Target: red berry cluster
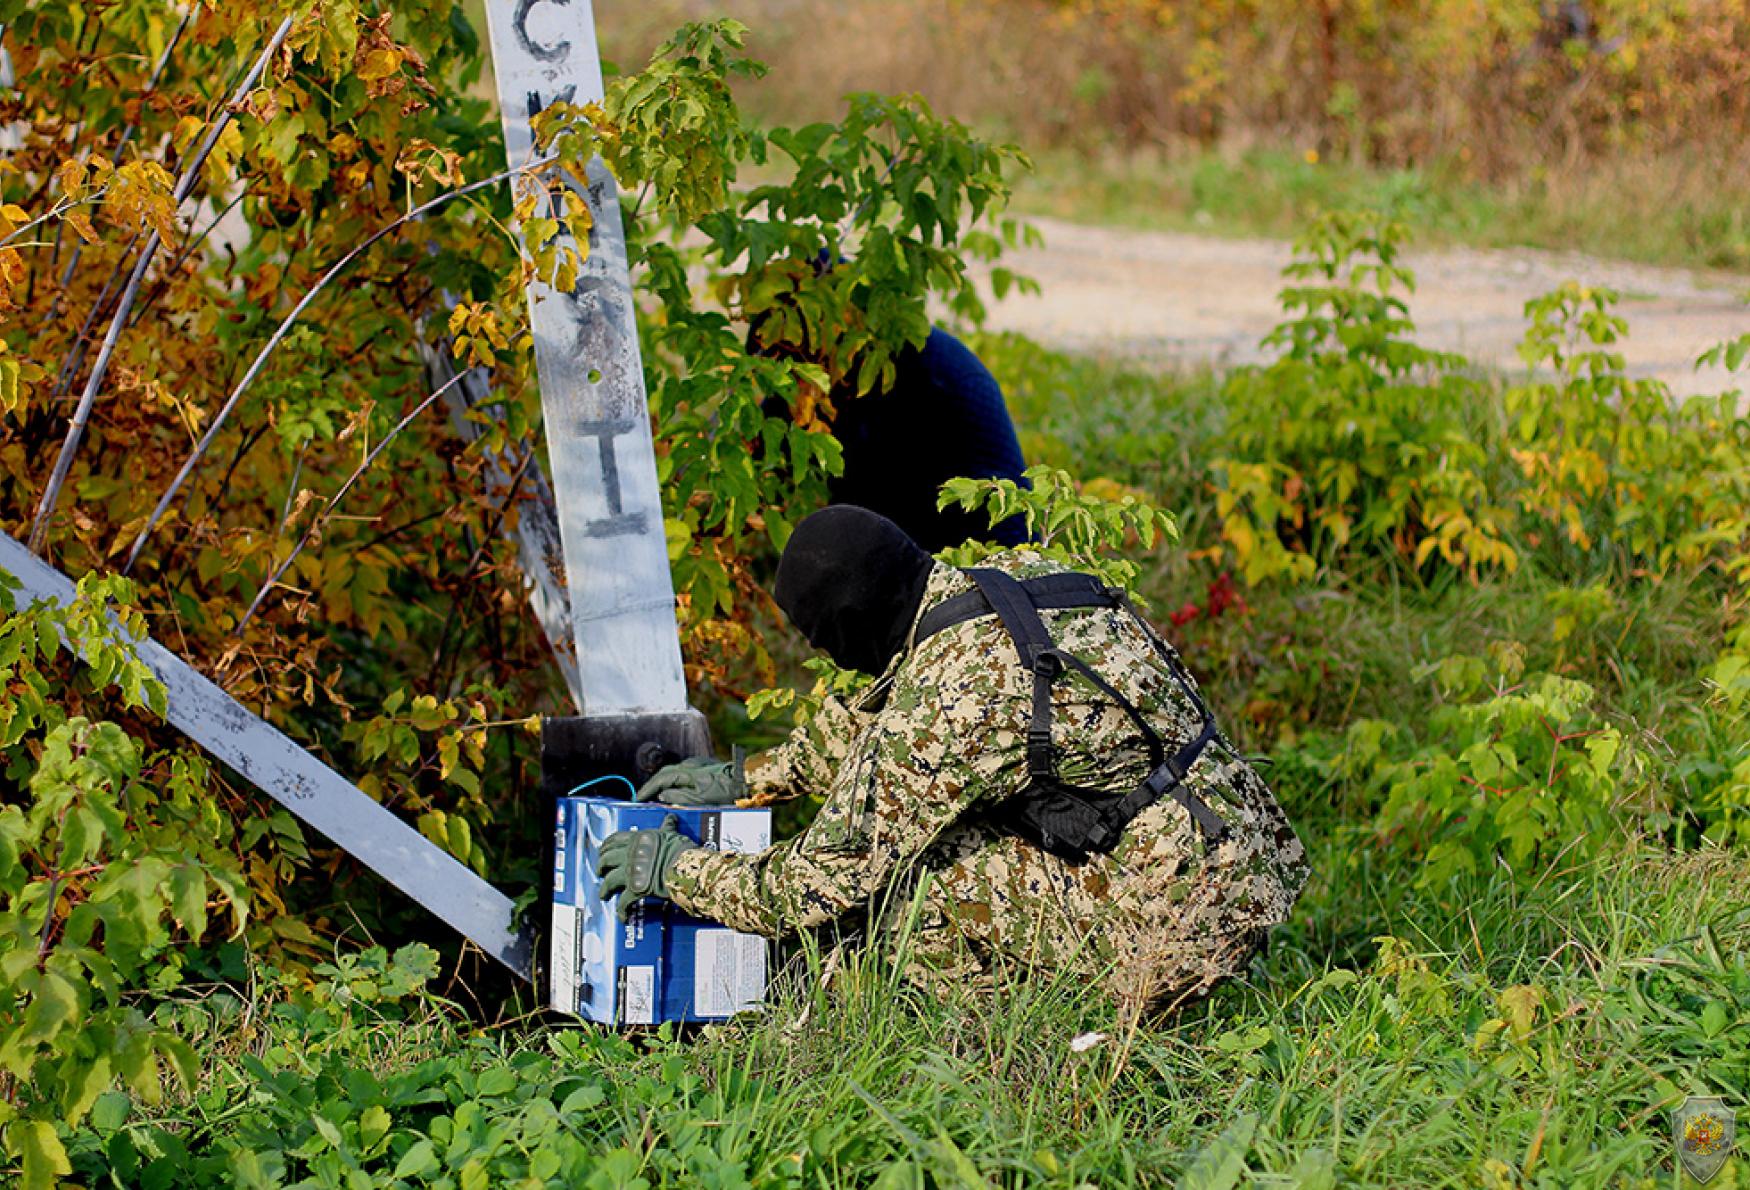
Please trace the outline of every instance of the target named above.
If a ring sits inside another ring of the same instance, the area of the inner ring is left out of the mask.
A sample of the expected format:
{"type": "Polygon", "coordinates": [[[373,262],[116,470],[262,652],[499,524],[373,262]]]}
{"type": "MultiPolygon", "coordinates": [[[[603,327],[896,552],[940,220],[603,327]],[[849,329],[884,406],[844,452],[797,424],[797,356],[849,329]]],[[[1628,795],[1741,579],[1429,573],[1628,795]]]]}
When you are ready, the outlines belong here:
{"type": "Polygon", "coordinates": [[[1230,572],[1223,571],[1206,587],[1206,603],[1201,607],[1194,601],[1189,601],[1168,616],[1173,626],[1182,626],[1201,616],[1212,620],[1231,610],[1243,615],[1249,613],[1249,607],[1235,586],[1230,572]]]}

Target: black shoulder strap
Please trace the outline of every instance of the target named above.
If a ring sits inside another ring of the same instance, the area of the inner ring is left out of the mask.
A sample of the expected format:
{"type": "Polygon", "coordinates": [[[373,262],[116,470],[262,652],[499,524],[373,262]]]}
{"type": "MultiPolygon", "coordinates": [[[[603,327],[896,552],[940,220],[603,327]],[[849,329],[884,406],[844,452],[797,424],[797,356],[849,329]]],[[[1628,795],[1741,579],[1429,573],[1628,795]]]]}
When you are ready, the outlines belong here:
{"type": "Polygon", "coordinates": [[[1062,660],[1037,610],[1019,582],[1003,572],[988,568],[972,568],[964,571],[977,585],[984,598],[1003,624],[1017,650],[1022,667],[1032,673],[1034,678],[1031,719],[1027,732],[1027,762],[1030,777],[1037,781],[1055,781],[1055,764],[1051,749],[1052,683],[1062,668],[1062,660]]]}
{"type": "Polygon", "coordinates": [[[931,631],[993,612],[1000,620],[1015,647],[1022,667],[1033,674],[1031,718],[1026,735],[1027,765],[1031,788],[1070,806],[1052,812],[1068,815],[1070,839],[1056,838],[1065,828],[1023,805],[1019,816],[1046,849],[1079,863],[1090,849],[1109,853],[1130,821],[1143,809],[1167,795],[1182,805],[1211,844],[1226,838],[1227,826],[1200,797],[1184,787],[1185,777],[1208,743],[1220,738],[1216,723],[1177,659],[1123,596],[1084,574],[1046,575],[1057,582],[1041,598],[1035,592],[1038,579],[1023,583],[996,569],[972,568],[964,571],[979,590],[944,602],[921,619],[917,639],[924,639],[930,616],[958,603],[931,631]],[[1167,756],[1160,736],[1135,705],[1078,656],[1055,647],[1038,607],[1121,606],[1140,619],[1178,686],[1200,715],[1200,733],[1171,756],[1167,756]],[[1058,780],[1051,738],[1053,682],[1067,668],[1073,668],[1129,715],[1149,745],[1152,771],[1135,791],[1113,800],[1101,791],[1066,787],[1058,780]],[[1088,794],[1102,800],[1099,809],[1080,797],[1088,794]]]}
{"type": "MultiPolygon", "coordinates": [[[[1122,602],[1122,595],[1087,574],[1078,572],[1061,572],[1020,581],[1019,585],[1035,608],[1054,610],[1085,607],[1118,607],[1122,602]]],[[[983,590],[979,589],[948,598],[928,609],[919,620],[914,643],[919,643],[940,632],[970,620],[993,614],[994,608],[983,590]]]]}
{"type": "Polygon", "coordinates": [[[1031,670],[1038,654],[1052,648],[1053,643],[1048,631],[1028,594],[1017,580],[1005,573],[991,568],[971,568],[964,571],[977,585],[990,610],[1002,621],[1018,651],[1022,666],[1031,670]]]}

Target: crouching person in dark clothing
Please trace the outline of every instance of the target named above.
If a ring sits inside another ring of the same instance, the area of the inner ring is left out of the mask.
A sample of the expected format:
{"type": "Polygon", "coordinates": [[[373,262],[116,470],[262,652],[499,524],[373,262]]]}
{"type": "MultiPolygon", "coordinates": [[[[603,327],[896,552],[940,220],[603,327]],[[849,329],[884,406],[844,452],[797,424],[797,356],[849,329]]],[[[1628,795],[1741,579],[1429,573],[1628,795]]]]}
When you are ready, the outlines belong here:
{"type": "MultiPolygon", "coordinates": [[[[842,665],[881,675],[852,706],[832,703],[781,746],[734,766],[679,765],[654,776],[638,796],[684,804],[764,802],[813,793],[825,802],[802,835],[752,856],[697,849],[672,829],[623,832],[605,847],[607,885],[627,897],[664,896],[691,913],[774,938],[916,899],[922,912],[905,950],[907,977],[923,985],[988,986],[997,970],[1097,980],[1121,1004],[1138,1010],[1195,995],[1244,966],[1272,926],[1285,920],[1308,874],[1305,852],[1264,782],[1222,735],[1176,653],[1120,594],[1023,548],[964,572],[935,562],[892,522],[861,508],[835,506],[802,521],[780,559],[774,596],[803,635],[842,665]]],[[[897,914],[875,915],[877,937],[890,936],[897,914]]]]}

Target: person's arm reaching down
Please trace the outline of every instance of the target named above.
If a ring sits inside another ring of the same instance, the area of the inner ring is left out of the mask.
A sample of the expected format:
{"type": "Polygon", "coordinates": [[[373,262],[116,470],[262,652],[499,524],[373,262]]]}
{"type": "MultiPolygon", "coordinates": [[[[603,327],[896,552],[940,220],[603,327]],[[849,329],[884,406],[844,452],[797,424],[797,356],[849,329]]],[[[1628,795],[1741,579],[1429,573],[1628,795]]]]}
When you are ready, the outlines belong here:
{"type": "Polygon", "coordinates": [[[990,746],[990,699],[964,690],[943,694],[933,687],[907,683],[897,689],[834,776],[828,797],[814,823],[801,836],[752,856],[697,850],[681,856],[667,877],[671,898],[684,910],[740,930],[773,936],[826,923],[869,898],[938,838],[975,801],[996,796],[1003,770],[1016,768],[1013,753],[990,746]]]}
{"type": "Polygon", "coordinates": [[[857,714],[836,698],[828,695],[812,718],[796,727],[782,743],[748,757],[744,766],[746,800],[755,805],[765,805],[813,794],[826,794],[851,750],[859,730],[871,722],[871,716],[857,714]]]}

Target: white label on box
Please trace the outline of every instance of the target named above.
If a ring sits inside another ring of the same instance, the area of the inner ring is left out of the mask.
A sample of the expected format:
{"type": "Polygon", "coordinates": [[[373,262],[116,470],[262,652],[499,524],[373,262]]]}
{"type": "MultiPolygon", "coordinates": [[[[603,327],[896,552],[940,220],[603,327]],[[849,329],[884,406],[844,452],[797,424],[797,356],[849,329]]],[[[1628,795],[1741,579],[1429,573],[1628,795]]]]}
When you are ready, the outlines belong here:
{"type": "Polygon", "coordinates": [[[699,929],[694,938],[693,1010],[699,1016],[726,1017],[755,1006],[763,996],[766,984],[765,960],[766,954],[765,940],[758,936],[722,929],[699,929]]]}
{"type": "Polygon", "coordinates": [[[765,850],[770,845],[770,815],[762,813],[724,813],[719,824],[720,833],[718,847],[722,852],[750,854],[765,850]]]}
{"type": "Polygon", "coordinates": [[[653,1024],[656,1020],[655,967],[646,966],[624,966],[620,968],[620,980],[619,1017],[622,1024],[653,1024]]]}
{"type": "Polygon", "coordinates": [[[555,905],[553,910],[550,949],[551,994],[553,1007],[563,1011],[576,1013],[578,1004],[578,983],[577,944],[581,912],[568,906],[555,905]]]}

